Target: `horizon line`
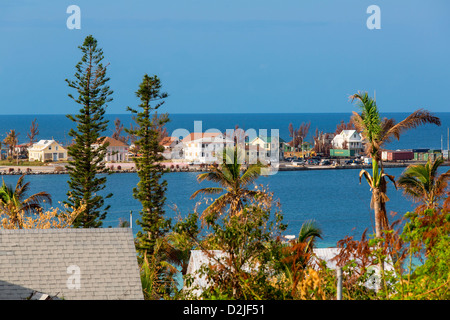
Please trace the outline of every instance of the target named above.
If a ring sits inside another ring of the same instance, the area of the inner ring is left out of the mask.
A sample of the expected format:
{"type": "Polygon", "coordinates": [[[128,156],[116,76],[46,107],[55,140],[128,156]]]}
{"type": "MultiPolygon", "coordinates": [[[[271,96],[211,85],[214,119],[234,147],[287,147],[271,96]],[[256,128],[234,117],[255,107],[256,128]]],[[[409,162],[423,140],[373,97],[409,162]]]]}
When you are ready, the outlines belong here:
{"type": "MultiPolygon", "coordinates": [[[[232,115],[236,115],[243,114],[241,115],[256,114],[350,114],[353,112],[351,111],[346,112],[342,111],[343,112],[194,112],[190,113],[176,112],[162,112],[159,114],[165,114],[165,113],[169,114],[184,115],[197,115],[201,114],[206,115],[226,115],[224,114],[232,115]]],[[[78,113],[40,113],[36,114],[28,113],[21,114],[0,114],[0,116],[34,116],[57,115],[66,115],[70,114],[73,115],[78,113]]],[[[380,112],[381,114],[386,113],[411,113],[408,111],[390,111],[386,112],[380,112]]],[[[130,113],[105,113],[105,115],[133,115],[130,113]]],[[[429,111],[435,113],[450,113],[450,111],[429,111]]]]}

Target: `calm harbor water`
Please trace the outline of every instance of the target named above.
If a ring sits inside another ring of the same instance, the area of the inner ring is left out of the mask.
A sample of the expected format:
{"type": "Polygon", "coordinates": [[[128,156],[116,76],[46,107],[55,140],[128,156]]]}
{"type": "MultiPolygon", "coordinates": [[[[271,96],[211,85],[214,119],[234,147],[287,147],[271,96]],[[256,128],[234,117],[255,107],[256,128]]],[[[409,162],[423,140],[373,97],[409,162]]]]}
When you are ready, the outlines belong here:
{"type": "MultiPolygon", "coordinates": [[[[368,229],[369,235],[373,230],[373,211],[369,208],[371,194],[368,185],[364,180],[360,185],[358,177],[359,169],[337,170],[283,171],[267,177],[260,177],[256,183],[266,186],[274,193],[274,198],[279,200],[284,218],[284,222],[288,224],[288,229],[285,234],[297,235],[303,222],[311,219],[316,220],[323,232],[323,239],[318,242],[318,247],[326,247],[335,246],[336,242],[351,234],[358,239],[364,230],[368,229]]],[[[139,180],[136,173],[116,173],[108,176],[107,187],[104,194],[112,192],[114,196],[106,202],[112,205],[104,223],[104,227],[117,227],[121,220],[129,221],[131,210],[133,214],[133,232],[139,229],[135,222],[141,207],[140,203],[132,197],[132,190],[139,180]]],[[[165,174],[164,178],[168,183],[166,206],[166,213],[167,217],[185,216],[193,210],[197,201],[202,199],[189,200],[190,196],[199,188],[214,185],[208,182],[197,183],[195,172],[174,172],[165,174]]],[[[32,175],[26,176],[26,181],[30,181],[30,194],[44,190],[50,193],[53,199],[53,206],[59,206],[58,202],[66,199],[68,175],[32,175]]],[[[401,191],[396,191],[394,187],[390,184],[388,194],[390,201],[387,209],[398,213],[397,219],[412,208],[412,202],[403,197],[401,191]]],[[[19,176],[3,176],[4,181],[8,184],[15,184],[19,176]]],[[[393,168],[386,171],[398,177],[401,173],[403,168],[393,168]]]]}
{"type": "MultiPolygon", "coordinates": [[[[268,187],[280,201],[284,219],[288,226],[287,234],[297,235],[303,222],[312,219],[316,220],[322,229],[324,238],[318,244],[323,247],[335,246],[336,242],[348,235],[353,235],[358,238],[365,229],[372,234],[373,226],[373,213],[369,206],[371,194],[366,181],[359,182],[358,175],[359,169],[340,170],[294,171],[284,171],[268,177],[262,177],[256,182],[268,187]]],[[[326,132],[334,132],[337,124],[343,121],[348,122],[351,114],[343,113],[297,113],[295,114],[172,114],[166,128],[169,134],[180,127],[194,133],[194,121],[202,121],[202,132],[212,128],[221,130],[232,129],[237,125],[244,129],[266,129],[269,134],[271,129],[278,129],[281,138],[289,142],[289,122],[297,129],[302,122],[311,122],[310,132],[306,140],[310,140],[316,129],[326,132]]],[[[55,139],[66,145],[70,140],[68,133],[73,124],[65,115],[0,115],[0,139],[4,139],[5,133],[14,128],[19,134],[19,143],[26,142],[26,135],[33,119],[37,119],[40,132],[38,139],[55,139]]],[[[107,201],[112,206],[104,223],[105,227],[116,227],[121,220],[129,220],[131,210],[136,221],[141,207],[139,202],[132,197],[132,190],[139,180],[136,173],[122,173],[108,176],[107,187],[104,194],[113,193],[113,197],[107,201]]],[[[191,194],[200,188],[211,185],[206,182],[198,183],[194,172],[166,173],[163,178],[168,181],[167,200],[167,217],[176,217],[175,205],[180,215],[185,216],[192,211],[198,199],[190,200],[191,194]]],[[[402,135],[400,141],[394,141],[385,147],[392,149],[425,148],[436,149],[447,148],[447,129],[450,125],[450,113],[435,113],[442,121],[442,126],[426,125],[408,131],[402,135]]],[[[53,196],[53,206],[59,206],[58,202],[66,199],[68,175],[29,175],[25,180],[31,182],[31,192],[47,191],[53,196]]],[[[391,201],[387,204],[388,211],[397,212],[399,217],[412,208],[412,203],[403,197],[401,191],[397,191],[390,184],[388,194],[391,201]]],[[[106,118],[110,121],[108,130],[104,135],[111,135],[114,128],[114,120],[119,118],[126,127],[130,127],[131,119],[130,114],[107,114],[106,118]]],[[[393,113],[382,115],[400,121],[406,117],[408,113],[393,113]]],[[[404,168],[393,168],[385,170],[398,178],[404,168]]],[[[4,176],[5,183],[15,184],[19,176],[4,176]]],[[[133,232],[139,229],[133,221],[133,232]]]]}

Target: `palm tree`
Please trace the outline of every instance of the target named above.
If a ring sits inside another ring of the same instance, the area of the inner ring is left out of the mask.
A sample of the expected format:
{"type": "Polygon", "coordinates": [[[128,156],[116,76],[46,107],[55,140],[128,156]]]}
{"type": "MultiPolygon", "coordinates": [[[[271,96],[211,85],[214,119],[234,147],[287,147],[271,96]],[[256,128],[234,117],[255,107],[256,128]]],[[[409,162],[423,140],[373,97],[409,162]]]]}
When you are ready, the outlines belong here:
{"type": "Polygon", "coordinates": [[[2,178],[2,185],[0,188],[0,211],[8,215],[11,220],[12,224],[17,225],[18,228],[22,228],[22,223],[20,220],[20,214],[30,214],[35,213],[42,208],[42,203],[46,201],[51,204],[51,196],[45,192],[39,192],[30,196],[26,197],[26,193],[29,189],[30,182],[24,183],[24,174],[17,181],[15,188],[6,184],[2,178]]]}
{"type": "Polygon", "coordinates": [[[12,157],[13,157],[15,148],[18,142],[18,133],[16,133],[14,129],[11,129],[9,133],[7,133],[7,135],[3,141],[3,142],[9,146],[9,152],[11,156],[12,157]]]}
{"type": "Polygon", "coordinates": [[[291,291],[291,295],[295,296],[298,284],[304,276],[304,271],[307,267],[312,256],[312,252],[316,238],[322,238],[322,231],[314,220],[309,220],[302,224],[299,234],[297,239],[290,242],[289,246],[283,247],[284,256],[281,260],[284,266],[283,270],[286,277],[290,281],[291,291]]]}
{"type": "Polygon", "coordinates": [[[239,215],[242,211],[246,202],[258,196],[266,196],[265,192],[254,190],[249,190],[248,186],[256,180],[261,174],[261,169],[266,167],[260,163],[251,164],[244,170],[241,159],[244,152],[239,148],[235,147],[224,149],[220,166],[211,165],[208,172],[197,175],[197,179],[200,183],[205,180],[212,181],[218,183],[222,187],[209,187],[200,189],[192,194],[191,199],[195,198],[199,193],[208,194],[220,194],[226,192],[212,202],[203,212],[201,216],[203,218],[212,214],[222,215],[228,206],[230,207],[230,216],[239,215]]]}
{"type": "Polygon", "coordinates": [[[381,118],[375,100],[369,97],[367,93],[359,92],[350,96],[351,101],[359,101],[358,107],[361,109],[361,115],[354,111],[351,120],[355,127],[361,134],[365,143],[365,153],[372,158],[372,176],[365,170],[360,171],[360,182],[363,174],[367,180],[372,191],[371,207],[375,210],[375,221],[376,237],[381,237],[381,231],[389,228],[388,220],[385,207],[385,203],[389,200],[386,194],[387,186],[386,178],[390,179],[395,185],[395,181],[394,177],[386,174],[383,169],[381,158],[381,153],[383,145],[391,141],[394,136],[398,141],[402,132],[414,128],[420,125],[428,123],[439,125],[441,124],[440,119],[434,116],[428,111],[421,109],[414,112],[403,120],[397,123],[395,119],[381,118]]]}
{"type": "Polygon", "coordinates": [[[401,175],[397,182],[400,187],[404,189],[404,194],[410,196],[415,201],[421,203],[417,208],[418,210],[425,209],[433,209],[439,207],[439,201],[446,196],[446,188],[448,184],[448,180],[450,179],[450,170],[438,176],[438,169],[444,162],[443,157],[439,157],[432,161],[428,160],[426,164],[410,165],[401,175]]]}

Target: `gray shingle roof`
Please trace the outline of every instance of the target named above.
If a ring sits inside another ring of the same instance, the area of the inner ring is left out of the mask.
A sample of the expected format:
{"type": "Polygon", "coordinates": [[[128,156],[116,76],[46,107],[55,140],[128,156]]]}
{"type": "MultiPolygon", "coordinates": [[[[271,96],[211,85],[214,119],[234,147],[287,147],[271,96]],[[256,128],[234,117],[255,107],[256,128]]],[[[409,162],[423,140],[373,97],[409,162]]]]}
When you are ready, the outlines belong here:
{"type": "Polygon", "coordinates": [[[36,291],[68,300],[103,299],[143,299],[142,290],[133,236],[131,229],[125,228],[71,229],[44,229],[0,230],[0,299],[25,299],[30,296],[36,291]]]}

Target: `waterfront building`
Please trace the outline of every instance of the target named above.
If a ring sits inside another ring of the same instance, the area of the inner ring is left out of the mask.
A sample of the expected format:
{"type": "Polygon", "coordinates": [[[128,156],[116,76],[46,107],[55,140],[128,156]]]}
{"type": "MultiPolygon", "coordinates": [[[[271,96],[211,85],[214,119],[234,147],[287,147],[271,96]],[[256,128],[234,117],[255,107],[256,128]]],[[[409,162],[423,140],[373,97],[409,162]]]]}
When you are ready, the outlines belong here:
{"type": "Polygon", "coordinates": [[[95,148],[102,144],[108,143],[107,150],[104,161],[107,162],[121,162],[128,161],[128,157],[129,147],[125,142],[115,139],[111,137],[100,137],[97,143],[92,145],[95,148]]]}
{"type": "Polygon", "coordinates": [[[342,130],[339,134],[335,136],[331,142],[333,149],[342,149],[353,150],[352,153],[357,156],[363,154],[364,147],[362,138],[361,134],[354,130],[342,130]]]}
{"type": "Polygon", "coordinates": [[[181,142],[177,137],[164,137],[160,142],[160,143],[164,148],[164,150],[162,154],[163,155],[165,159],[183,159],[183,150],[181,142]]]}
{"type": "Polygon", "coordinates": [[[67,161],[67,150],[60,145],[59,143],[54,140],[41,140],[32,145],[28,150],[28,157],[29,161],[67,161]]]}
{"type": "MultiPolygon", "coordinates": [[[[286,143],[282,138],[278,137],[271,137],[259,136],[249,141],[248,146],[258,146],[258,149],[253,148],[253,151],[258,153],[259,160],[266,160],[276,161],[284,159],[284,152],[286,143]]],[[[249,149],[249,153],[252,151],[249,149]]]]}
{"type": "Polygon", "coordinates": [[[182,143],[184,158],[185,160],[193,162],[206,163],[210,164],[214,163],[218,160],[217,155],[227,146],[234,146],[234,141],[223,134],[219,132],[204,132],[206,133],[199,132],[191,133],[182,139],[182,143]]]}

